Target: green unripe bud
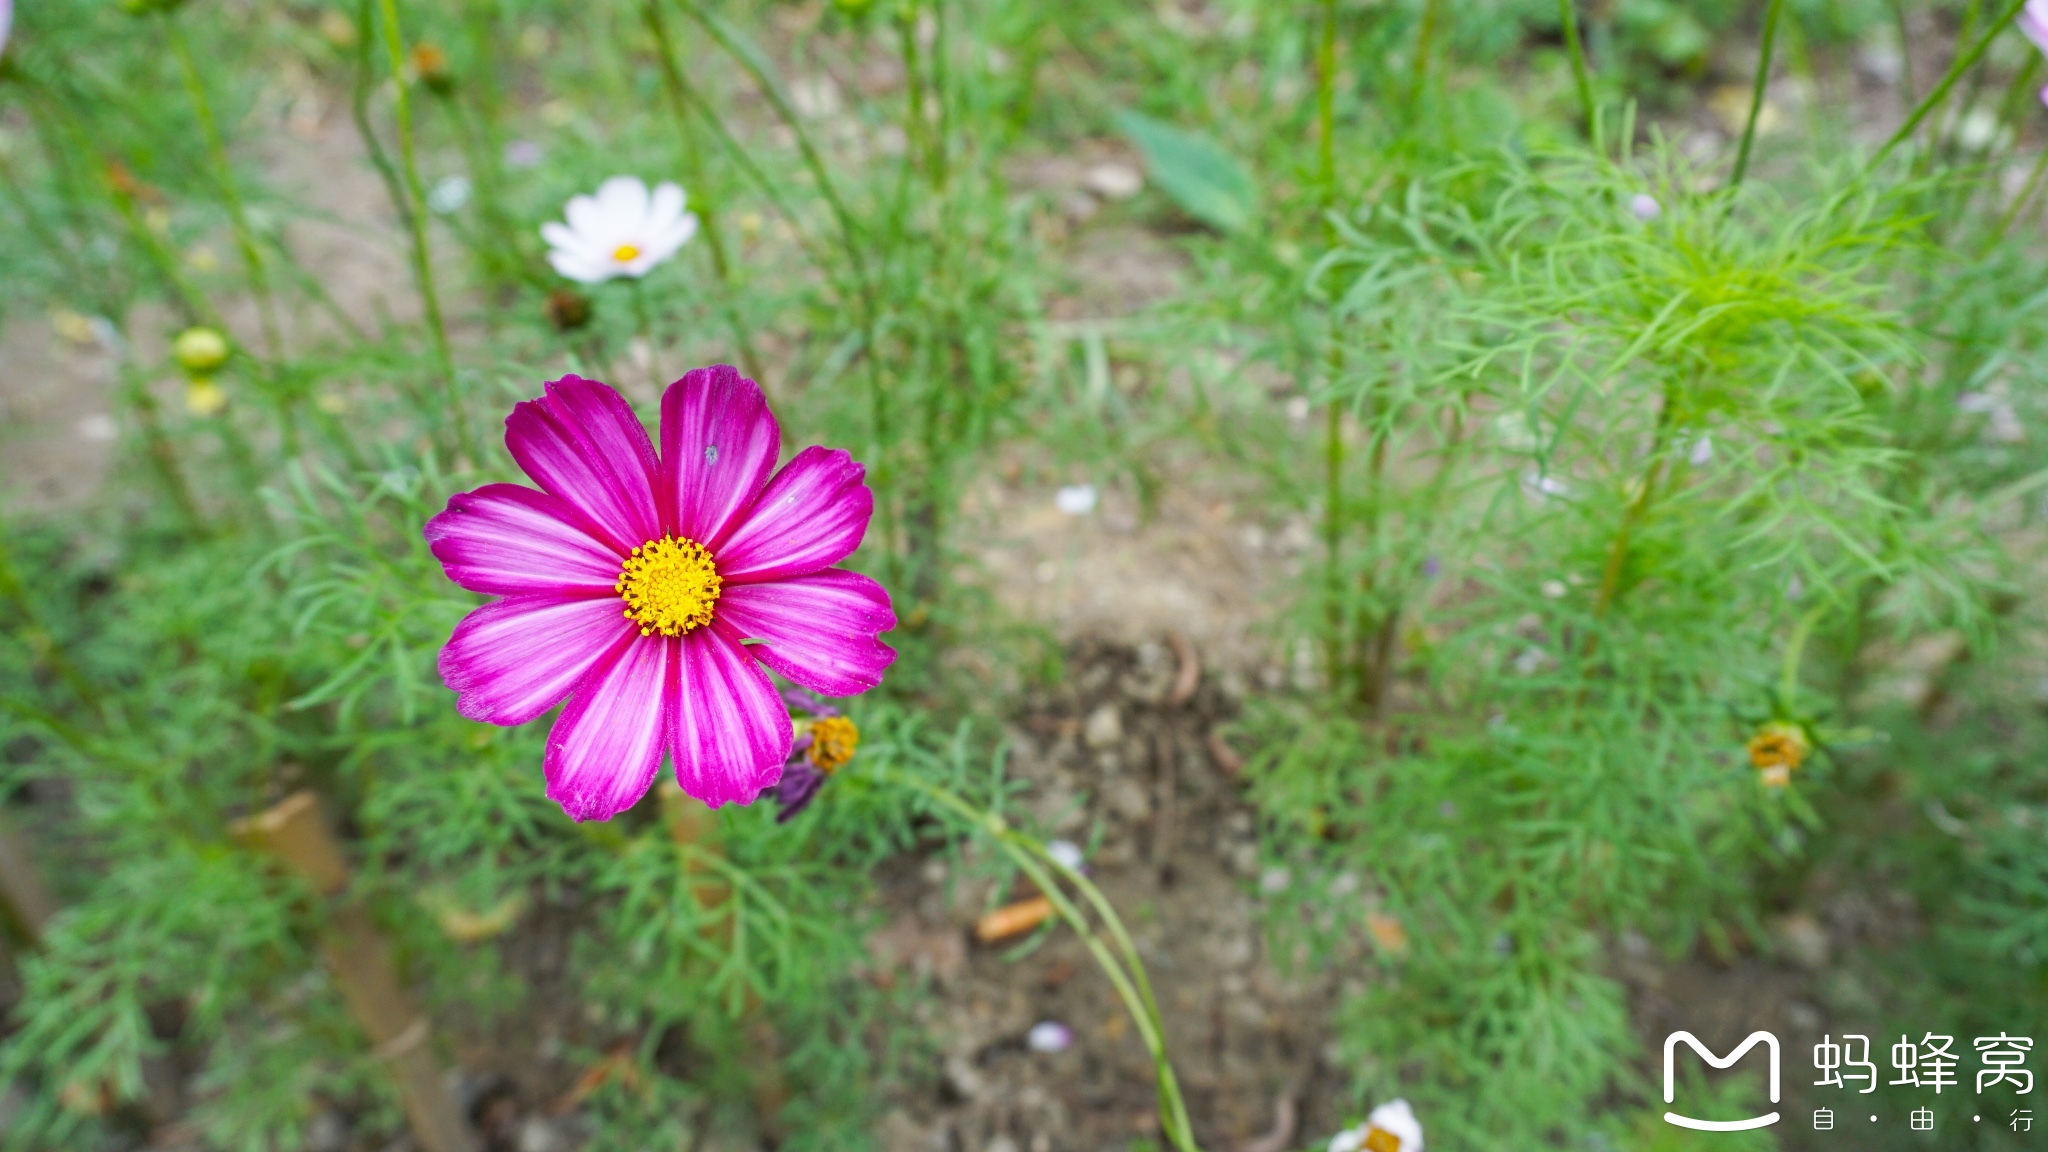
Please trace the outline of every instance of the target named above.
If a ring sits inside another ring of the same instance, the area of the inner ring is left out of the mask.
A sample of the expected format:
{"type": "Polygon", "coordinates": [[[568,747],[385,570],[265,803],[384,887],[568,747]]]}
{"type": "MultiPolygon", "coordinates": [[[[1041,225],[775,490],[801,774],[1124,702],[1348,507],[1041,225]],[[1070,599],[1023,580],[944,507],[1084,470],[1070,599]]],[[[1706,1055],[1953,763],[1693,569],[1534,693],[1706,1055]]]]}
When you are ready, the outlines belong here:
{"type": "Polygon", "coordinates": [[[185,330],[174,339],[173,350],[176,360],[187,372],[197,375],[209,373],[217,369],[227,361],[230,353],[230,346],[225,336],[215,328],[196,326],[185,330]]]}

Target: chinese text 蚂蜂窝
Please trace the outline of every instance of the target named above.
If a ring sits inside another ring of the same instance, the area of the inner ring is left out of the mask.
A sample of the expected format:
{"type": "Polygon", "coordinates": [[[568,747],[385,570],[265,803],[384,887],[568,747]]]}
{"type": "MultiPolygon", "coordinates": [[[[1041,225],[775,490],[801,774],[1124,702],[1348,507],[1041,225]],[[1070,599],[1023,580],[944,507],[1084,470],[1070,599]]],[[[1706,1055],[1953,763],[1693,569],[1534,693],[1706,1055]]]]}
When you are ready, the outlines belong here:
{"type": "MultiPolygon", "coordinates": [[[[1918,1042],[1903,1034],[1891,1048],[1891,1065],[1897,1076],[1888,1085],[1935,1089],[1937,1094],[1958,1084],[1956,1073],[1960,1060],[1954,1050],[1955,1036],[1926,1032],[1918,1042]]],[[[1878,1068],[1870,1057],[1871,1041],[1866,1034],[1845,1034],[1839,1044],[1828,1034],[1813,1049],[1814,1067],[1819,1076],[1814,1085],[1846,1088],[1857,1084],[1861,1093],[1875,1092],[1878,1068]]],[[[2031,1094],[2035,1075],[2024,1066],[2034,1042],[2031,1038],[2002,1034],[1974,1039],[1973,1044],[1980,1066],[1974,1074],[1977,1093],[2004,1084],[2016,1094],[2031,1094]]]]}

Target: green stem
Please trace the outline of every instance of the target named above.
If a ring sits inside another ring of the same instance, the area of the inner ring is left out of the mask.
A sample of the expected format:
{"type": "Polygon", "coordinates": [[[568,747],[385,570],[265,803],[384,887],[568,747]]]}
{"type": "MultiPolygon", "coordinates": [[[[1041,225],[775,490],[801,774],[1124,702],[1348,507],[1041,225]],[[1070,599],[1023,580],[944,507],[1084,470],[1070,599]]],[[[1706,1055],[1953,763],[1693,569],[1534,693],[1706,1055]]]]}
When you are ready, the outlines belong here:
{"type": "Polygon", "coordinates": [[[1199,1152],[1182,1094],[1166,1048],[1162,1018],[1138,949],[1111,903],[1090,879],[1052,857],[1043,844],[1009,827],[999,814],[980,810],[956,794],[924,781],[885,771],[881,778],[927,797],[994,841],[1047,899],[1064,922],[1075,931],[1112,984],[1138,1030],[1155,1065],[1161,1129],[1171,1145],[1182,1152],[1199,1152]],[[1071,886],[1101,921],[1106,941],[1058,881],[1071,886]]]}
{"type": "Polygon", "coordinates": [[[1662,397],[1651,449],[1651,461],[1640,480],[1640,489],[1624,511],[1623,518],[1610,545],[1599,588],[1593,604],[1593,615],[1604,616],[1622,594],[1621,579],[1635,530],[1646,517],[1665,466],[1666,446],[1673,408],[1673,396],[1668,384],[1662,397]]]}
{"type": "Polygon", "coordinates": [[[1981,37],[1966,51],[1958,55],[1940,81],[1918,104],[1906,120],[1864,166],[1865,175],[1877,168],[1899,144],[1910,138],[1920,125],[1942,102],[1960,79],[1988,50],[1992,42],[2026,4],[2027,0],[2009,0],[2008,4],[1981,37]]]}
{"type": "Polygon", "coordinates": [[[651,383],[658,395],[663,385],[661,377],[654,333],[642,277],[628,277],[639,334],[646,348],[648,360],[647,368],[651,383]]]}
{"type": "Polygon", "coordinates": [[[1890,5],[1900,46],[1900,91],[1903,107],[1910,109],[1915,101],[1913,93],[1915,87],[1911,59],[1911,40],[1904,0],[1891,0],[1890,5]]]}
{"type": "Polygon", "coordinates": [[[1589,72],[1581,40],[1574,0],[1558,0],[1559,15],[1576,88],[1589,139],[1597,139],[1596,110],[1589,72]]]}
{"type": "Polygon", "coordinates": [[[2038,191],[2044,176],[2048,174],[2048,147],[2044,147],[2020,192],[2000,219],[1980,250],[1980,258],[1996,247],[2038,191]]]}
{"type": "Polygon", "coordinates": [[[1746,175],[1752,151],[1757,126],[1764,103],[1774,52],[1777,31],[1782,16],[1783,0],[1771,0],[1765,16],[1758,62],[1753,82],[1752,99],[1729,185],[1731,193],[1740,186],[1746,175]]]}
{"type": "Polygon", "coordinates": [[[802,160],[835,218],[850,262],[864,291],[868,290],[866,264],[856,225],[839,194],[826,166],[799,118],[778,85],[754,56],[743,48],[719,19],[706,12],[696,0],[684,0],[684,9],[753,79],[776,112],[778,118],[792,131],[802,160]]]}
{"type": "Polygon", "coordinates": [[[0,600],[13,604],[23,623],[23,636],[33,654],[51,669],[85,708],[97,719],[101,713],[99,695],[71,662],[53,635],[43,623],[15,569],[4,536],[0,536],[0,600]]]}
{"type": "Polygon", "coordinates": [[[719,299],[734,336],[741,364],[748,377],[762,383],[765,375],[746,326],[737,307],[730,260],[719,218],[721,206],[708,193],[698,139],[690,115],[693,94],[683,77],[678,55],[661,10],[661,0],[642,0],[642,18],[655,44],[667,96],[680,140],[685,179],[689,182],[689,194],[697,200],[696,210],[716,280],[720,286],[719,299]]]}
{"type": "Polygon", "coordinates": [[[435,283],[425,221],[425,194],[418,168],[410,96],[404,77],[405,48],[395,0],[379,0],[383,38],[393,82],[395,123],[400,155],[400,170],[409,207],[408,217],[414,273],[433,343],[444,395],[444,417],[453,427],[454,448],[470,461],[478,459],[463,407],[459,383],[435,283]]]}
{"type": "Polygon", "coordinates": [[[218,187],[255,296],[268,360],[274,365],[282,355],[282,344],[266,266],[254,231],[249,222],[229,156],[202,77],[181,24],[173,11],[166,10],[163,19],[164,32],[182,73],[184,85],[202,129],[218,187]]]}
{"type": "Polygon", "coordinates": [[[1321,34],[1317,55],[1317,136],[1321,207],[1327,212],[1334,202],[1336,181],[1334,155],[1334,98],[1338,17],[1336,0],[1323,0],[1321,34]]]}
{"type": "Polygon", "coordinates": [[[1424,0],[1413,68],[1411,102],[1420,100],[1426,80],[1439,17],[1440,0],[1424,0]]]}
{"type": "Polygon", "coordinates": [[[1799,672],[1805,644],[1816,626],[1826,611],[1825,606],[1816,606],[1805,614],[1797,623],[1787,645],[1781,671],[1780,697],[1781,707],[1789,713],[1794,713],[1799,681],[1799,672]]]}
{"type": "Polygon", "coordinates": [[[127,363],[124,352],[122,367],[126,397],[141,426],[145,449],[159,480],[190,532],[201,537],[209,535],[209,528],[191,491],[171,440],[163,428],[158,403],[145,384],[127,363]]]}
{"type": "MultiPolygon", "coordinates": [[[[1331,692],[1341,691],[1344,618],[1342,562],[1344,515],[1343,474],[1346,454],[1342,425],[1342,408],[1333,393],[1326,404],[1324,533],[1326,554],[1325,624],[1326,678],[1331,692]]],[[[1327,219],[1337,199],[1334,148],[1334,101],[1338,15],[1335,0],[1323,0],[1323,22],[1317,57],[1317,130],[1320,200],[1327,230],[1333,230],[1327,219]]],[[[1334,391],[1337,345],[1335,315],[1330,316],[1326,334],[1329,383],[1334,391]]]]}

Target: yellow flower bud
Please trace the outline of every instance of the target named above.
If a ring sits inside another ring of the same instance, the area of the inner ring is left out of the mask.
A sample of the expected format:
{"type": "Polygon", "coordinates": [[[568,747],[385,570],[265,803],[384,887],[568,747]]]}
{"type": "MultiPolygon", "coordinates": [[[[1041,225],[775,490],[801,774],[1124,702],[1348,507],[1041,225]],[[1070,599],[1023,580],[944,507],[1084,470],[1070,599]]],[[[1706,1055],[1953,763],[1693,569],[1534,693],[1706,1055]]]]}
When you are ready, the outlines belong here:
{"type": "Polygon", "coordinates": [[[174,339],[173,348],[174,355],[181,367],[192,374],[203,374],[217,369],[227,361],[230,350],[226,337],[215,328],[196,326],[185,330],[174,339]]]}
{"type": "Polygon", "coordinates": [[[216,415],[225,409],[228,399],[224,390],[210,379],[200,378],[188,382],[185,397],[185,403],[188,410],[195,415],[206,417],[216,415]]]}

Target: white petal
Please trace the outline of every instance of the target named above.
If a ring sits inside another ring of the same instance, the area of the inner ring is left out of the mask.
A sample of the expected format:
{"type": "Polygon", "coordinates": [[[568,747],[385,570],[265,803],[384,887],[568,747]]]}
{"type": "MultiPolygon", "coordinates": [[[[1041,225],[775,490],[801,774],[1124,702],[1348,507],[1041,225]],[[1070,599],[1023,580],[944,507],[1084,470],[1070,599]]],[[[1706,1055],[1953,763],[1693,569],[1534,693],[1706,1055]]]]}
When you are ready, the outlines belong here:
{"type": "Polygon", "coordinates": [[[547,255],[550,263],[561,276],[586,284],[599,283],[610,278],[614,274],[613,270],[601,266],[559,249],[552,249],[547,255]]]}
{"type": "Polygon", "coordinates": [[[647,218],[649,195],[645,183],[635,176],[615,176],[605,181],[596,192],[597,201],[607,218],[615,224],[636,227],[647,218]]]}
{"type": "Polygon", "coordinates": [[[671,251],[689,242],[698,232],[698,219],[693,213],[685,213],[672,227],[650,233],[652,239],[651,246],[657,248],[667,247],[671,251]]]}
{"type": "Polygon", "coordinates": [[[570,198],[565,207],[565,216],[569,229],[588,242],[601,238],[608,228],[609,213],[597,199],[587,195],[579,194],[570,198]]]}
{"type": "Polygon", "coordinates": [[[542,225],[539,233],[552,250],[585,260],[595,258],[596,251],[587,238],[558,222],[549,222],[542,225]]]}
{"type": "Polygon", "coordinates": [[[682,216],[686,198],[682,188],[673,182],[665,182],[654,188],[645,222],[648,233],[654,235],[666,232],[682,216]]]}

